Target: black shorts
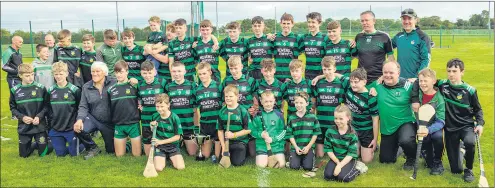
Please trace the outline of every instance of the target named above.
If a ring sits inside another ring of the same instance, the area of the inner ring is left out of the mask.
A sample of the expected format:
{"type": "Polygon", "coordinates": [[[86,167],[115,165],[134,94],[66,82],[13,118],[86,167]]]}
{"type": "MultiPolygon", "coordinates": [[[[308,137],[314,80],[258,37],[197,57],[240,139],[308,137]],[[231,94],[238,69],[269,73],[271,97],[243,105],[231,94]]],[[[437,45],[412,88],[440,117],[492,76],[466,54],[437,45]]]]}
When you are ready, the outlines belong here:
{"type": "Polygon", "coordinates": [[[163,157],[167,157],[169,158],[174,156],[180,154],[180,149],[177,145],[173,144],[167,144],[163,145],[160,145],[155,148],[155,156],[163,157]]]}
{"type": "Polygon", "coordinates": [[[368,148],[369,145],[373,139],[373,129],[368,130],[356,131],[356,133],[358,137],[359,142],[362,148],[368,148]]]}
{"type": "Polygon", "coordinates": [[[142,129],[142,140],[143,144],[151,144],[152,134],[153,134],[150,126],[143,126],[142,129]]]}
{"type": "Polygon", "coordinates": [[[212,140],[218,140],[218,133],[216,129],[216,125],[204,126],[202,124],[200,134],[207,136],[209,136],[209,139],[212,140]]]}
{"type": "Polygon", "coordinates": [[[324,144],[325,136],[326,136],[326,132],[328,128],[321,127],[320,130],[321,128],[321,133],[323,134],[318,135],[316,140],[315,143],[320,144],[324,144]]]}
{"type": "Polygon", "coordinates": [[[183,130],[183,134],[182,139],[185,140],[192,140],[192,136],[195,134],[193,130],[191,129],[187,129],[189,130],[183,130]]]}

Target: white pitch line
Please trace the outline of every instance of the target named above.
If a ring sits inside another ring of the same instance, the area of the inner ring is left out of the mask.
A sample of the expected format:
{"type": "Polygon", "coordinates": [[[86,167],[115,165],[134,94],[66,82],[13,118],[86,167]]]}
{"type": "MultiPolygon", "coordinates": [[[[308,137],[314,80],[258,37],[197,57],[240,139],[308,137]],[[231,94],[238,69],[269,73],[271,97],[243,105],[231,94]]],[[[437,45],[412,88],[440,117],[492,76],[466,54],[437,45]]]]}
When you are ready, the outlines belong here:
{"type": "Polygon", "coordinates": [[[0,121],[6,119],[8,117],[4,117],[0,119],[0,121]]]}
{"type": "Polygon", "coordinates": [[[257,173],[257,177],[258,187],[270,187],[269,181],[268,179],[268,175],[271,173],[265,168],[258,168],[257,173]]]}
{"type": "Polygon", "coordinates": [[[12,139],[10,138],[5,138],[7,137],[0,136],[0,137],[2,141],[7,141],[12,139]]]}
{"type": "Polygon", "coordinates": [[[14,127],[14,126],[7,124],[3,124],[3,126],[14,127]]]}

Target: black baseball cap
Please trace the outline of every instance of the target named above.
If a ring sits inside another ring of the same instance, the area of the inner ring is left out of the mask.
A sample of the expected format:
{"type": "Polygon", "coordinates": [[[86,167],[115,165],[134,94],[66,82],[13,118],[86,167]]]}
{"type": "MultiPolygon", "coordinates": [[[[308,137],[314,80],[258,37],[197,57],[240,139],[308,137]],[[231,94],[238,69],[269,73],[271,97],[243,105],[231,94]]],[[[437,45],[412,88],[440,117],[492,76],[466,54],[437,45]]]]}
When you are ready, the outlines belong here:
{"type": "Polygon", "coordinates": [[[412,9],[410,8],[406,9],[401,12],[401,17],[406,16],[408,16],[412,18],[416,18],[417,16],[416,12],[412,9]]]}

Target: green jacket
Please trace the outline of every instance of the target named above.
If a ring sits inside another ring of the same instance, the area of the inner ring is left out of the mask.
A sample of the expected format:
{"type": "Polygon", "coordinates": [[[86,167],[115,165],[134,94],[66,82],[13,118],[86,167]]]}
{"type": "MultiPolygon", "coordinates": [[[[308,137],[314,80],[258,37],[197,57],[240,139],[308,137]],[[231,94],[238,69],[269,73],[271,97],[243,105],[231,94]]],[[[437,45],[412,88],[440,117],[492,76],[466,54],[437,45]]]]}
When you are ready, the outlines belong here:
{"type": "Polygon", "coordinates": [[[99,61],[103,62],[108,65],[109,72],[109,76],[114,76],[114,65],[115,65],[117,61],[122,60],[122,53],[121,49],[122,47],[122,43],[118,41],[115,46],[116,47],[111,47],[105,44],[102,44],[96,51],[96,60],[99,61]]]}
{"type": "Polygon", "coordinates": [[[429,66],[431,58],[431,49],[430,40],[429,36],[425,33],[417,26],[415,30],[414,28],[410,33],[406,33],[404,30],[395,35],[392,40],[392,44],[393,48],[397,48],[397,59],[400,65],[400,77],[407,78],[417,78],[419,71],[429,66]]]}

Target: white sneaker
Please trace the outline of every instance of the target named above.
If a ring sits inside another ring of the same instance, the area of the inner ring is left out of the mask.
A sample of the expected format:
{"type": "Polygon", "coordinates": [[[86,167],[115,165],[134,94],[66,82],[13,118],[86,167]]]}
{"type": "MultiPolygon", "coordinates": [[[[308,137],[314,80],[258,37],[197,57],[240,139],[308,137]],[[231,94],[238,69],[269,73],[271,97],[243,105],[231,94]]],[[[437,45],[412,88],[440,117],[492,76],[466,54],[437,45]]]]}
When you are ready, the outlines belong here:
{"type": "Polygon", "coordinates": [[[361,161],[357,161],[356,164],[355,168],[359,171],[360,171],[361,174],[366,173],[368,171],[368,167],[362,162],[361,161]]]}

